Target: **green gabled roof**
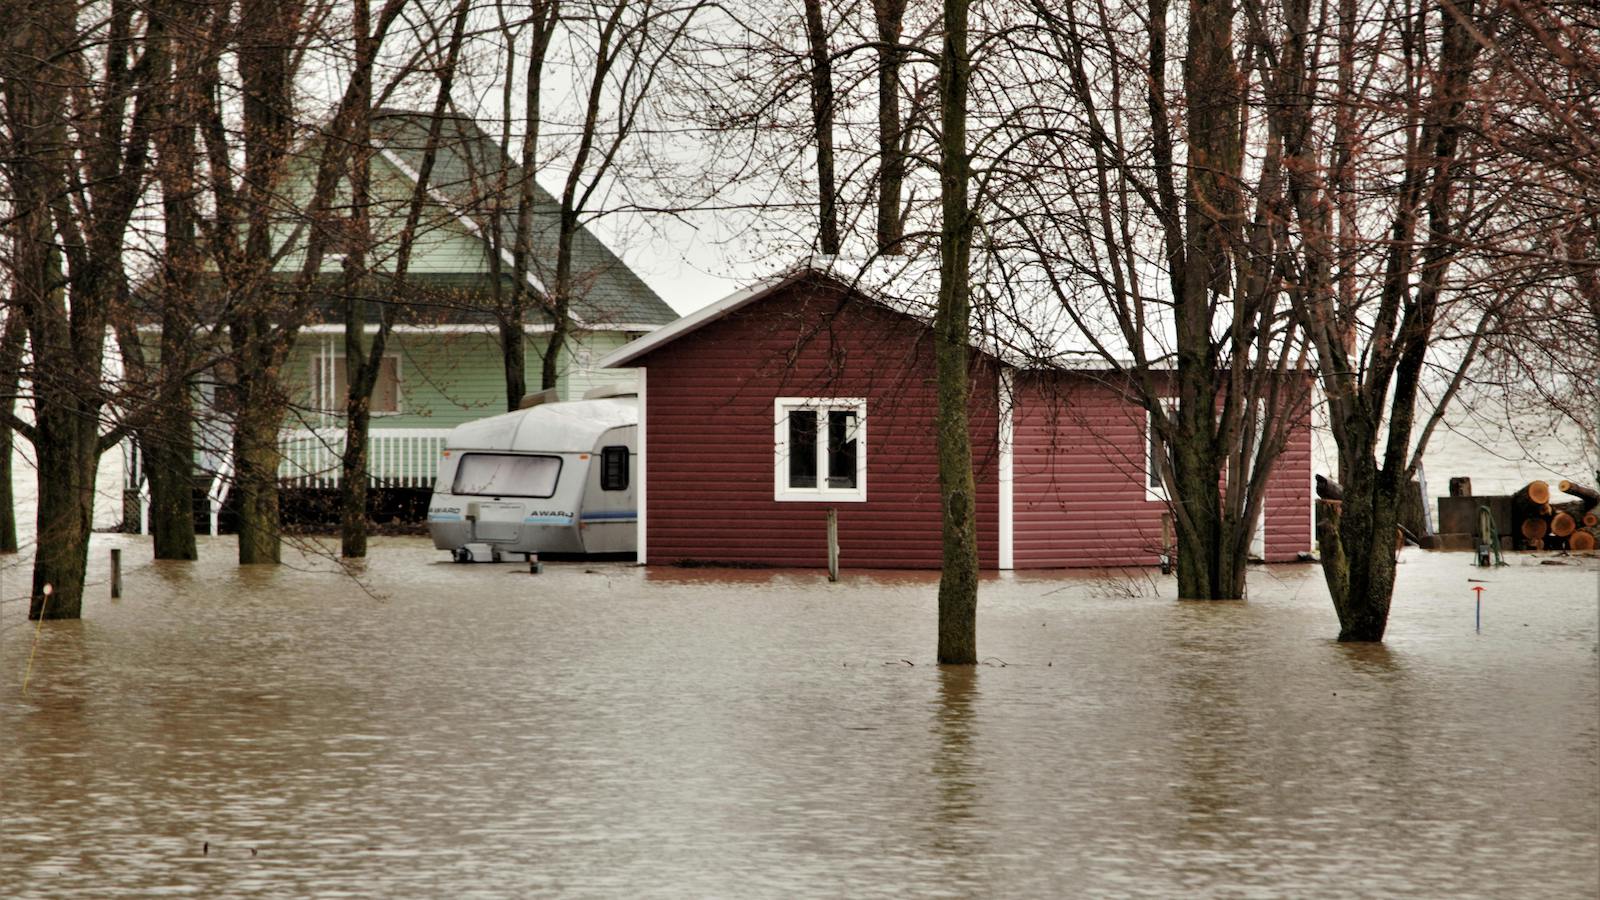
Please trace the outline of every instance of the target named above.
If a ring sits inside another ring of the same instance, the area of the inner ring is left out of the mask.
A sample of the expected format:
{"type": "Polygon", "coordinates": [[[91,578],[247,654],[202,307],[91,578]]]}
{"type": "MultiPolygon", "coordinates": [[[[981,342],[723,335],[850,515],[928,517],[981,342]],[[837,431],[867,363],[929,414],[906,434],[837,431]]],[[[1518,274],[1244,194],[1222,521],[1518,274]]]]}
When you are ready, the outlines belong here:
{"type": "MultiPolygon", "coordinates": [[[[491,227],[498,229],[504,251],[513,247],[517,195],[524,174],[471,118],[451,114],[444,119],[442,137],[429,184],[434,199],[451,207],[451,211],[471,223],[470,231],[487,246],[491,227]],[[498,222],[491,222],[494,210],[491,194],[504,170],[506,192],[498,222]]],[[[576,283],[571,312],[587,329],[603,328],[609,325],[662,325],[674,321],[678,315],[620,259],[586,228],[580,228],[574,239],[572,269],[576,283]]],[[[430,115],[411,111],[382,109],[373,111],[373,140],[380,152],[388,156],[406,178],[414,179],[421,164],[428,136],[430,115]]],[[[555,199],[535,182],[532,243],[533,277],[542,285],[553,279],[560,205],[555,199]]]]}

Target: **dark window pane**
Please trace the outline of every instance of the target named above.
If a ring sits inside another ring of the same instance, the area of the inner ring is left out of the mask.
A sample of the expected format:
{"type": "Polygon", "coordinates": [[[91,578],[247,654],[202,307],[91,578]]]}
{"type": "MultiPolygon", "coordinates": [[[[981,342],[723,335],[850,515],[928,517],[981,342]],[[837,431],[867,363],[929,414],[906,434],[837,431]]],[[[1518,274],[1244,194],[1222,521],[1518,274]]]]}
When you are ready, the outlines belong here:
{"type": "Polygon", "coordinates": [[[601,488],[608,491],[625,490],[629,483],[629,449],[625,446],[609,446],[602,449],[601,488]]]}
{"type": "Polygon", "coordinates": [[[1148,443],[1147,454],[1147,482],[1149,487],[1158,489],[1163,486],[1160,466],[1165,454],[1165,447],[1158,434],[1153,422],[1147,420],[1148,443]]]}
{"type": "Polygon", "coordinates": [[[789,461],[788,486],[792,488],[817,488],[817,456],[818,416],[816,410],[791,410],[788,415],[789,435],[788,445],[789,461]]]}
{"type": "Polygon", "coordinates": [[[857,415],[855,411],[831,410],[828,414],[828,488],[854,488],[857,484],[856,460],[857,454],[857,442],[856,435],[857,415]]]}

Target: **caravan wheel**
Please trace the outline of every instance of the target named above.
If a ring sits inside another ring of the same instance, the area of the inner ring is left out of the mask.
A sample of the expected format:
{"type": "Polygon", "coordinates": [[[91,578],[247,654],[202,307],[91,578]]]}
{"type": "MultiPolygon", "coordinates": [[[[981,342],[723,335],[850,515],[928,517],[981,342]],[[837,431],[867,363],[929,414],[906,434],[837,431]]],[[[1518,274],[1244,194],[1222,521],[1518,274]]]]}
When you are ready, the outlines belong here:
{"type": "Polygon", "coordinates": [[[473,561],[473,555],[470,549],[462,547],[452,551],[452,558],[457,563],[469,563],[473,561]]]}

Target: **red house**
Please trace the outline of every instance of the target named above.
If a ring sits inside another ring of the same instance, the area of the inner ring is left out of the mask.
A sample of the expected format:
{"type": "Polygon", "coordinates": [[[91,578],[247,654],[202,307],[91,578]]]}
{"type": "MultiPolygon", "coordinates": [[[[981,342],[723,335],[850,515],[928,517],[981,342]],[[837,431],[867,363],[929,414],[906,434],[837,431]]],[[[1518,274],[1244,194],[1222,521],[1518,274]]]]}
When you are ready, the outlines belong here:
{"type": "MultiPolygon", "coordinates": [[[[826,509],[838,510],[841,566],[863,568],[937,568],[941,561],[940,509],[934,431],[936,400],[932,332],[928,324],[827,273],[809,269],[783,274],[726,298],[611,353],[599,365],[640,367],[639,561],[652,563],[703,562],[811,567],[826,565],[826,509]]],[[[1024,370],[982,352],[974,354],[971,413],[981,564],[1000,569],[1152,565],[1162,550],[1165,498],[1151,470],[1146,411],[1119,392],[1104,371],[1024,370]]],[[[1254,551],[1266,561],[1291,561],[1310,548],[1312,537],[1311,441],[1308,421],[1276,462],[1254,551]]]]}

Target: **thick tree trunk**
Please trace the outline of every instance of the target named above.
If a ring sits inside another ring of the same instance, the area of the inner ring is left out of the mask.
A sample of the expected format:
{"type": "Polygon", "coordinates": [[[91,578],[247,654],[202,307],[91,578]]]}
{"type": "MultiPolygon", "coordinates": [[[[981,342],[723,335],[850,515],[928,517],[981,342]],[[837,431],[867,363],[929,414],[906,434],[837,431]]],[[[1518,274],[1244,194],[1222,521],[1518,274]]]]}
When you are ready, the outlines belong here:
{"type": "MultiPolygon", "coordinates": [[[[15,432],[0,415],[0,553],[16,553],[19,547],[18,543],[13,484],[13,460],[15,432]]],[[[0,413],[11,414],[15,406],[14,399],[19,386],[21,358],[26,339],[26,331],[20,312],[14,309],[7,317],[4,335],[0,340],[0,413]]]]}
{"type": "Polygon", "coordinates": [[[904,128],[900,106],[900,70],[904,55],[899,46],[902,36],[906,0],[874,0],[873,6],[878,38],[878,128],[879,184],[877,211],[877,248],[879,253],[897,254],[903,235],[901,196],[906,167],[906,155],[902,145],[904,128]]]}
{"type": "Polygon", "coordinates": [[[821,0],[804,0],[807,37],[811,60],[811,101],[813,116],[813,133],[817,156],[819,219],[819,248],[821,253],[831,256],[839,254],[840,240],[837,217],[833,132],[834,128],[834,91],[826,28],[822,15],[821,0]]]}
{"type": "Polygon", "coordinates": [[[196,192],[198,92],[203,90],[202,50],[182,37],[196,33],[196,7],[163,4],[153,10],[160,22],[171,16],[176,27],[163,28],[163,34],[173,34],[170,56],[162,70],[160,127],[154,137],[160,163],[155,171],[162,195],[164,245],[160,369],[155,425],[138,434],[150,490],[149,517],[155,559],[192,560],[197,558],[193,508],[195,435],[190,373],[195,351],[193,345],[198,300],[195,283],[203,266],[194,206],[196,192]]]}
{"type": "MultiPolygon", "coordinates": [[[[140,441],[146,473],[150,487],[150,520],[154,558],[170,560],[197,560],[193,505],[194,475],[194,428],[188,369],[190,359],[187,317],[175,309],[163,313],[162,349],[159,404],[154,427],[144,429],[140,441]]],[[[175,296],[170,290],[164,301],[168,305],[192,302],[190,298],[175,296]]]]}
{"type": "Polygon", "coordinates": [[[1340,474],[1345,493],[1343,503],[1331,504],[1320,534],[1323,572],[1340,623],[1339,642],[1376,642],[1384,639],[1396,572],[1393,539],[1398,516],[1398,491],[1386,489],[1371,455],[1363,453],[1352,466],[1348,459],[1340,474]]]}
{"type": "Polygon", "coordinates": [[[1212,334],[1214,297],[1228,292],[1233,257],[1242,238],[1238,182],[1241,156],[1237,124],[1240,101],[1237,67],[1232,53],[1233,7],[1231,0],[1190,0],[1187,25],[1189,51],[1184,60],[1184,89],[1189,101],[1185,125],[1188,147],[1186,195],[1184,205],[1184,243],[1175,316],[1179,398],[1173,458],[1180,550],[1177,569],[1180,598],[1197,600],[1241,598],[1245,558],[1234,524],[1225,520],[1218,484],[1232,448],[1221,445],[1218,434],[1219,361],[1212,334]]]}
{"type": "Polygon", "coordinates": [[[0,553],[15,553],[19,550],[15,509],[15,500],[12,482],[13,477],[14,431],[8,426],[0,424],[0,553]]]}
{"type": "Polygon", "coordinates": [[[352,402],[347,410],[346,445],[341,461],[340,517],[341,521],[341,556],[348,558],[361,558],[367,554],[368,533],[367,510],[369,492],[367,466],[370,425],[370,406],[367,398],[362,398],[361,402],[352,402]]]}
{"type": "Polygon", "coordinates": [[[561,314],[551,330],[541,364],[541,390],[548,390],[558,386],[560,372],[559,359],[567,339],[568,327],[565,323],[566,315],[561,314]]]}
{"type": "Polygon", "coordinates": [[[154,558],[169,560],[196,560],[197,554],[193,505],[194,479],[194,447],[192,414],[188,397],[165,399],[157,424],[148,438],[140,441],[150,492],[149,516],[154,558]]]}
{"type": "Polygon", "coordinates": [[[550,312],[552,323],[541,366],[541,390],[548,390],[557,387],[560,373],[560,361],[570,330],[570,307],[574,281],[572,249],[575,234],[579,225],[569,189],[562,208],[557,253],[556,277],[550,312]]]}
{"type": "Polygon", "coordinates": [[[966,145],[967,96],[970,67],[967,45],[968,0],[943,0],[944,36],[939,81],[941,111],[940,162],[942,220],[940,289],[934,325],[938,387],[937,438],[942,514],[943,562],[938,597],[939,618],[937,659],[940,664],[975,664],[977,660],[976,623],[978,572],[975,497],[969,417],[970,259],[973,223],[968,205],[969,162],[966,145]]]}
{"type": "Polygon", "coordinates": [[[507,412],[514,411],[518,408],[523,397],[527,394],[526,355],[526,348],[524,336],[520,321],[511,322],[503,321],[499,329],[499,340],[503,364],[507,412]]]}
{"type": "Polygon", "coordinates": [[[278,471],[280,461],[279,430],[284,414],[284,406],[280,398],[275,374],[261,373],[253,381],[240,383],[240,401],[234,435],[235,484],[233,489],[237,497],[238,521],[238,562],[243,565],[281,562],[281,527],[279,513],[278,471]]]}
{"type": "Polygon", "coordinates": [[[1242,599],[1249,550],[1245,526],[1230,513],[1225,513],[1217,485],[1217,462],[1208,449],[1209,439],[1189,440],[1190,448],[1184,449],[1185,439],[1181,438],[1174,450],[1174,470],[1177,482],[1177,502],[1183,506],[1183,515],[1175,515],[1180,549],[1177,561],[1178,596],[1186,600],[1242,599]]]}
{"type": "Polygon", "coordinates": [[[66,398],[59,395],[41,399],[35,455],[38,468],[38,493],[36,554],[33,573],[29,619],[80,619],[92,520],[95,479],[99,454],[98,415],[83,416],[85,411],[74,407],[66,398]]]}
{"type": "MultiPolygon", "coordinates": [[[[94,211],[106,213],[87,240],[64,240],[52,216],[52,204],[76,166],[69,153],[66,101],[68,89],[77,84],[76,6],[56,2],[39,4],[12,24],[0,62],[8,145],[0,156],[9,188],[10,280],[14,310],[24,316],[31,353],[35,424],[32,428],[38,487],[36,546],[29,613],[32,619],[80,618],[98,458],[105,327],[121,270],[119,226],[126,224],[114,204],[95,204],[94,211]],[[74,253],[71,269],[63,267],[63,253],[74,253]]],[[[94,200],[105,199],[103,192],[122,185],[119,170],[105,167],[106,180],[88,189],[94,200]]]]}

